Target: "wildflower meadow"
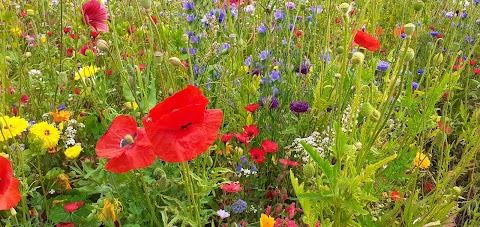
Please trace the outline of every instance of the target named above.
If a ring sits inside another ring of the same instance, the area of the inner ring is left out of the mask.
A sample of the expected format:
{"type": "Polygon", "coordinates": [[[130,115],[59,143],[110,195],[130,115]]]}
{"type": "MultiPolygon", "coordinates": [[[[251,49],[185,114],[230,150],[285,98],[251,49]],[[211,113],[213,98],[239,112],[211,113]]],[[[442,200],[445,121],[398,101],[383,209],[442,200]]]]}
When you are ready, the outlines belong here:
{"type": "Polygon", "coordinates": [[[480,226],[480,115],[480,0],[168,0],[1,0],[0,9],[0,226],[108,226],[135,226],[304,227],[388,226],[427,227],[480,226]]]}

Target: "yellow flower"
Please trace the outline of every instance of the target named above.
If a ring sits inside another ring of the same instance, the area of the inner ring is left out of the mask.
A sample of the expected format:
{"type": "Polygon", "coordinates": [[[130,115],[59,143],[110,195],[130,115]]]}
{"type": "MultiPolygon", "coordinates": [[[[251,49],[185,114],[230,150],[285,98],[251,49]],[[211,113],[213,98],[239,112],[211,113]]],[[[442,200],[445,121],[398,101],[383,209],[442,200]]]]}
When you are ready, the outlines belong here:
{"type": "Polygon", "coordinates": [[[58,181],[59,184],[63,184],[64,185],[66,190],[68,191],[72,189],[70,184],[69,181],[68,175],[64,173],[60,173],[62,174],[59,174],[56,181],[58,181]]]}
{"type": "Polygon", "coordinates": [[[0,142],[14,137],[24,131],[28,127],[28,123],[25,119],[18,117],[11,117],[11,118],[7,116],[0,116],[0,142]]]}
{"type": "Polygon", "coordinates": [[[14,34],[18,36],[20,36],[22,33],[22,31],[20,27],[16,26],[13,27],[9,30],[14,34]]]}
{"type": "Polygon", "coordinates": [[[63,110],[59,112],[50,112],[50,116],[51,114],[53,118],[56,123],[59,123],[65,121],[69,121],[69,118],[73,115],[71,111],[67,111],[63,110]]]}
{"type": "Polygon", "coordinates": [[[260,223],[260,227],[273,227],[275,222],[274,218],[266,215],[265,214],[261,214],[260,223]]]}
{"type": "Polygon", "coordinates": [[[104,206],[101,212],[98,217],[104,222],[108,220],[110,220],[113,222],[117,221],[116,214],[120,212],[121,210],[121,203],[116,198],[112,203],[109,199],[105,198],[104,201],[104,206]]]}
{"type": "Polygon", "coordinates": [[[81,146],[77,145],[70,147],[65,150],[65,156],[70,159],[74,159],[78,157],[81,151],[83,150],[81,146]]]}
{"type": "Polygon", "coordinates": [[[127,108],[129,110],[134,109],[132,110],[136,110],[138,108],[138,104],[135,102],[125,102],[124,104],[125,108],[127,108]]]}
{"type": "Polygon", "coordinates": [[[52,148],[56,147],[60,137],[60,132],[57,128],[52,125],[51,125],[46,122],[42,122],[36,124],[30,128],[30,132],[34,135],[43,140],[44,142],[43,146],[46,148],[52,148]]]}
{"type": "Polygon", "coordinates": [[[47,36],[43,35],[40,37],[40,41],[43,43],[47,42],[46,41],[46,37],[47,36]]]}
{"type": "Polygon", "coordinates": [[[429,167],[431,163],[430,162],[429,158],[424,154],[420,152],[417,152],[414,162],[414,164],[417,168],[418,167],[422,169],[425,169],[429,167]]]}
{"type": "Polygon", "coordinates": [[[95,66],[84,66],[77,72],[75,72],[75,78],[73,79],[77,80],[91,77],[92,76],[99,71],[99,68],[95,66]]]}
{"type": "Polygon", "coordinates": [[[274,70],[278,70],[279,68],[278,64],[277,66],[276,64],[273,68],[274,70]]]}
{"type": "Polygon", "coordinates": [[[249,71],[249,67],[247,66],[242,66],[240,69],[243,71],[248,72],[249,71]]]}

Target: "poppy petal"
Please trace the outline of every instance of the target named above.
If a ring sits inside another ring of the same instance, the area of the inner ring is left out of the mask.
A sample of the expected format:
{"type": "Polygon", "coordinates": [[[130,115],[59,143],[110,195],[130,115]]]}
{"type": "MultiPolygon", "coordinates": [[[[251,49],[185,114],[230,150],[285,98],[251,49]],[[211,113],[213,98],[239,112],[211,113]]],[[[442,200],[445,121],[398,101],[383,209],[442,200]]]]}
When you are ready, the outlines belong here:
{"type": "Polygon", "coordinates": [[[11,164],[9,160],[1,156],[0,157],[0,179],[2,179],[2,181],[0,183],[0,194],[3,194],[8,188],[11,183],[13,173],[11,164]]]}
{"type": "Polygon", "coordinates": [[[12,178],[8,187],[4,193],[0,196],[0,210],[7,210],[17,205],[21,199],[21,195],[19,189],[18,190],[19,184],[20,184],[18,179],[14,178],[12,178]]]}
{"type": "Polygon", "coordinates": [[[203,121],[203,113],[209,101],[202,93],[200,89],[189,84],[185,89],[176,93],[162,102],[158,104],[150,111],[148,116],[144,118],[148,122],[154,125],[158,129],[178,130],[187,125],[203,121]]]}
{"type": "Polygon", "coordinates": [[[103,135],[97,143],[95,149],[98,157],[105,158],[112,158],[120,156],[124,152],[120,144],[124,137],[128,134],[132,136],[137,132],[137,125],[133,117],[124,115],[120,115],[115,118],[112,122],[107,132],[103,135]]]}
{"type": "Polygon", "coordinates": [[[77,202],[69,203],[64,205],[64,210],[67,212],[72,213],[79,209],[82,205],[83,206],[85,202],[83,201],[79,201],[81,202],[77,202]]]}
{"type": "Polygon", "coordinates": [[[109,171],[117,173],[122,173],[127,172],[134,169],[143,168],[150,166],[154,162],[156,157],[152,149],[151,144],[146,134],[144,129],[138,128],[137,132],[137,136],[134,143],[130,146],[132,147],[125,148],[122,154],[109,160],[105,167],[109,171]]]}
{"type": "Polygon", "coordinates": [[[370,51],[375,51],[379,49],[380,48],[380,44],[378,40],[374,37],[360,30],[358,30],[354,38],[354,42],[365,48],[370,51]]]}
{"type": "Polygon", "coordinates": [[[178,130],[163,130],[155,129],[156,125],[149,122],[144,118],[144,123],[147,135],[152,143],[153,147],[157,148],[156,151],[156,155],[162,160],[168,162],[183,162],[192,160],[207,150],[209,146],[211,146],[216,139],[223,117],[223,112],[220,110],[207,110],[203,112],[204,116],[202,121],[197,123],[193,123],[185,127],[178,130]]]}

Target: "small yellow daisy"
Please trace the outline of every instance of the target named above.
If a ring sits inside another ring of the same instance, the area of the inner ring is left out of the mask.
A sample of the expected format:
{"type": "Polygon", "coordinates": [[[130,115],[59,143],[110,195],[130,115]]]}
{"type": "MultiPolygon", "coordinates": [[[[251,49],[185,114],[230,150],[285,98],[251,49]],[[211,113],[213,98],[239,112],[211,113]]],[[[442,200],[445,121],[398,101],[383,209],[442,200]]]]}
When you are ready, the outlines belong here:
{"type": "Polygon", "coordinates": [[[74,159],[78,157],[80,153],[83,149],[81,146],[77,145],[70,147],[65,150],[65,156],[70,159],[74,159]]]}
{"type": "Polygon", "coordinates": [[[42,122],[36,124],[30,128],[30,132],[34,135],[43,140],[44,142],[43,146],[46,148],[55,148],[60,138],[60,132],[57,128],[52,125],[51,125],[46,122],[42,122]]]}
{"type": "Polygon", "coordinates": [[[427,169],[430,165],[431,164],[429,158],[424,154],[420,152],[417,152],[414,162],[414,165],[422,169],[427,169]]]}
{"type": "Polygon", "coordinates": [[[81,68],[80,69],[78,72],[75,72],[75,78],[73,79],[77,80],[81,79],[88,78],[96,74],[99,70],[99,68],[95,66],[85,66],[81,68]]]}
{"type": "Polygon", "coordinates": [[[28,122],[24,119],[19,117],[0,116],[0,141],[3,141],[14,137],[24,131],[25,131],[28,126],[28,122]]]}

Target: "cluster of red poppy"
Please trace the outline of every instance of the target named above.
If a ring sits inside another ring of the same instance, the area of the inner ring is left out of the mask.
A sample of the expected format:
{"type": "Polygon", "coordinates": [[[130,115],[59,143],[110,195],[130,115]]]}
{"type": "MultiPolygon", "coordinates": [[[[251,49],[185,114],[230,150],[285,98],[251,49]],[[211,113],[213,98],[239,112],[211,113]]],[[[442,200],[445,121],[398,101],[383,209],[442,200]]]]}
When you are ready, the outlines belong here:
{"type": "Polygon", "coordinates": [[[19,184],[19,180],[13,177],[13,173],[12,166],[9,160],[1,156],[0,157],[0,210],[7,210],[11,208],[16,206],[21,199],[21,196],[18,188],[19,184]]]}
{"type": "Polygon", "coordinates": [[[106,133],[101,137],[96,146],[96,152],[99,157],[110,159],[105,168],[110,171],[118,173],[126,172],[133,169],[142,168],[146,167],[152,164],[157,156],[165,162],[183,162],[192,160],[207,150],[217,138],[217,134],[222,122],[223,115],[222,111],[217,109],[211,110],[205,110],[209,100],[202,94],[201,90],[193,86],[188,85],[186,88],[156,105],[142,121],[145,128],[138,127],[133,117],[122,115],[115,118],[106,133]]]}

